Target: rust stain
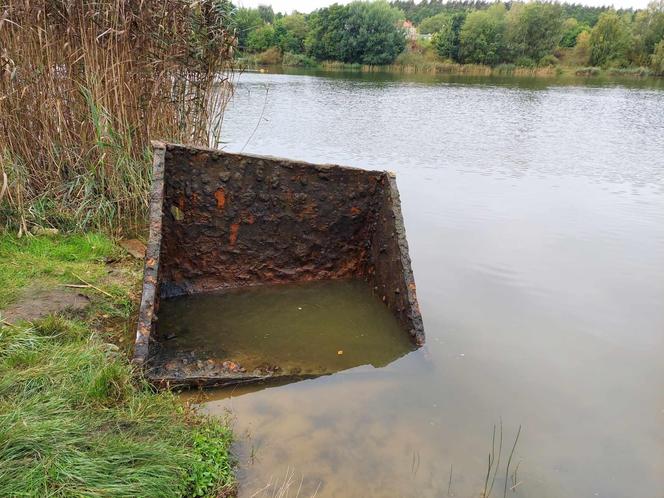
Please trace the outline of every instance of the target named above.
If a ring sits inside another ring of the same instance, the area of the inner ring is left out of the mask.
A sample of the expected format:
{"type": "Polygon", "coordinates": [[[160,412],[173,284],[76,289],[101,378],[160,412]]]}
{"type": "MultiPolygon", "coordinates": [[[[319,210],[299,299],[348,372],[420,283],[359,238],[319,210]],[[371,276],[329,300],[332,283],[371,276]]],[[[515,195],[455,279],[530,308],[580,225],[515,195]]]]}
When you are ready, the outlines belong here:
{"type": "Polygon", "coordinates": [[[233,223],[230,228],[230,231],[229,242],[231,246],[234,246],[237,240],[239,231],[240,225],[239,223],[233,223]]]}
{"type": "Polygon", "coordinates": [[[223,189],[219,188],[215,191],[214,195],[216,200],[217,209],[223,210],[226,204],[226,195],[223,189]]]}
{"type": "Polygon", "coordinates": [[[310,201],[305,204],[301,212],[301,217],[302,219],[307,218],[311,218],[315,217],[317,209],[317,207],[316,203],[310,201]]]}
{"type": "Polygon", "coordinates": [[[292,190],[287,190],[282,197],[287,205],[291,205],[293,201],[294,197],[294,194],[292,190]]]}
{"type": "Polygon", "coordinates": [[[356,216],[360,214],[361,212],[361,210],[357,207],[354,206],[350,208],[350,212],[352,216],[356,216]]]}

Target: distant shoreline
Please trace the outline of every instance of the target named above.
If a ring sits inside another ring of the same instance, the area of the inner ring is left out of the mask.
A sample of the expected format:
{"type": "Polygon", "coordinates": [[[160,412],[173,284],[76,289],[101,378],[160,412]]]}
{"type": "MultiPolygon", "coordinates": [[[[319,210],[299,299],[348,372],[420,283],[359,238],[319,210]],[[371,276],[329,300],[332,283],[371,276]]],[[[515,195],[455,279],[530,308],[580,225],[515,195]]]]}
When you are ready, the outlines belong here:
{"type": "Polygon", "coordinates": [[[416,64],[369,65],[351,64],[334,61],[325,61],[317,64],[297,65],[280,63],[272,64],[259,64],[251,60],[245,60],[246,68],[254,71],[269,70],[273,68],[322,70],[327,71],[346,71],[351,72],[438,75],[481,76],[500,76],[558,78],[572,77],[577,78],[603,78],[612,79],[616,78],[645,79],[662,79],[664,75],[659,75],[650,69],[643,67],[613,68],[564,66],[564,65],[540,67],[522,67],[511,64],[502,64],[495,66],[432,61],[416,64]]]}

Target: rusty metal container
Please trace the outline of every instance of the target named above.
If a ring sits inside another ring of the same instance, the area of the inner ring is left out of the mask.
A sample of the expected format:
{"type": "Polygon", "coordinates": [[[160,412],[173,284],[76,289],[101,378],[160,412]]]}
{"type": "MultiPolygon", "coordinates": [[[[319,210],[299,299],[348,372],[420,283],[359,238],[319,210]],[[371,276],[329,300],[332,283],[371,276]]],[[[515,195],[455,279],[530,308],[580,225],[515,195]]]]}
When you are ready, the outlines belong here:
{"type": "MultiPolygon", "coordinates": [[[[156,328],[160,299],[254,285],[346,278],[364,278],[389,309],[415,344],[424,344],[424,330],[418,305],[395,177],[391,173],[227,152],[172,144],[154,143],[154,175],[150,202],[149,237],[146,254],[142,296],[135,345],[134,360],[152,381],[159,383],[171,380],[151,373],[150,360],[161,343],[156,328]]],[[[258,380],[254,374],[233,372],[220,374],[205,380],[204,384],[228,384],[258,380]]],[[[180,384],[201,384],[201,379],[189,379],[179,378],[180,384]]]]}

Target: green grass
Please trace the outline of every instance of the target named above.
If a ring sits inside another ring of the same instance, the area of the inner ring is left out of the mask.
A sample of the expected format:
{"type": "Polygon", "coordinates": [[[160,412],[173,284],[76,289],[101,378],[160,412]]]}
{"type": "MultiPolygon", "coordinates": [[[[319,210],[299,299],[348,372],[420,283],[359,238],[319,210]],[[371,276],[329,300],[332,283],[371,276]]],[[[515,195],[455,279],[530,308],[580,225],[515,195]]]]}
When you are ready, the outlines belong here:
{"type": "Polygon", "coordinates": [[[0,236],[0,285],[3,289],[0,306],[17,298],[24,291],[76,281],[75,273],[113,297],[88,289],[94,298],[87,312],[72,317],[50,316],[36,322],[0,326],[0,496],[173,497],[188,496],[231,496],[234,490],[233,462],[230,453],[232,434],[226,422],[205,419],[188,409],[170,392],[157,392],[134,372],[122,348],[106,341],[119,338],[104,329],[103,324],[114,317],[133,331],[129,318],[135,309],[137,298],[128,290],[136,285],[138,263],[130,260],[115,268],[122,277],[109,282],[106,259],[120,257],[121,253],[111,240],[101,235],[88,234],[20,239],[5,235],[0,236]]]}
{"type": "Polygon", "coordinates": [[[0,327],[0,491],[0,496],[140,496],[148,497],[216,496],[224,490],[231,492],[234,480],[230,454],[231,432],[225,425],[186,412],[182,405],[168,392],[156,393],[146,384],[135,379],[127,362],[112,345],[102,343],[83,323],[52,317],[30,326],[0,327]]]}
{"type": "Polygon", "coordinates": [[[65,283],[81,284],[76,275],[95,284],[106,274],[105,259],[120,255],[116,245],[106,236],[99,234],[74,235],[47,237],[24,237],[20,239],[4,233],[0,238],[0,287],[3,291],[0,295],[0,310],[17,298],[21,290],[29,286],[36,286],[42,289],[65,283]]]}

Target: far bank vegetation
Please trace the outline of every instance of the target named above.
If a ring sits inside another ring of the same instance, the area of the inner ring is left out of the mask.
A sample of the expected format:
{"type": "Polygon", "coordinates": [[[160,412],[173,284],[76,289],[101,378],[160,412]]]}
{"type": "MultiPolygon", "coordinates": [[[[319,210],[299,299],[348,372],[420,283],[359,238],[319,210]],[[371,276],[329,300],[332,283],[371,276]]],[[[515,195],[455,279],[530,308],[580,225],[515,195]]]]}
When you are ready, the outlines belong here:
{"type": "Polygon", "coordinates": [[[375,65],[390,71],[477,74],[555,75],[563,73],[590,76],[601,73],[624,76],[664,75],[664,0],[653,1],[646,8],[614,10],[607,7],[590,7],[577,4],[429,0],[417,3],[413,0],[386,2],[381,0],[329,6],[307,15],[295,12],[289,15],[274,12],[270,6],[237,9],[238,47],[247,62],[254,64],[371,70],[375,65]]]}

